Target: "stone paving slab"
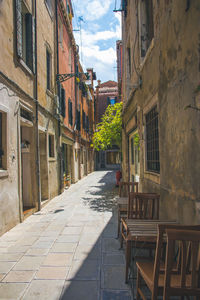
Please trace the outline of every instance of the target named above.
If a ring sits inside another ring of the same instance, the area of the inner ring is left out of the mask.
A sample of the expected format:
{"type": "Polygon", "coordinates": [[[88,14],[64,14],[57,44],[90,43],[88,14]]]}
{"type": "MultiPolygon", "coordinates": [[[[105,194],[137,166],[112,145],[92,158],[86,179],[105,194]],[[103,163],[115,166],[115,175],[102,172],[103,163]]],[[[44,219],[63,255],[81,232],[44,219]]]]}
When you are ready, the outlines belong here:
{"type": "Polygon", "coordinates": [[[22,299],[25,300],[33,300],[37,299],[46,300],[59,300],[63,288],[64,282],[63,280],[33,280],[27,290],[22,299]]]}
{"type": "Polygon", "coordinates": [[[27,283],[0,283],[0,299],[4,299],[15,300],[21,299],[21,297],[24,293],[28,285],[27,283]]]}
{"type": "Polygon", "coordinates": [[[73,185],[61,195],[54,198],[40,211],[29,217],[22,223],[0,237],[0,299],[25,300],[29,299],[68,300],[132,300],[130,287],[125,284],[125,265],[124,252],[120,248],[119,242],[116,238],[117,232],[117,216],[114,198],[117,192],[115,185],[115,174],[111,170],[93,173],[73,185]]]}
{"type": "Polygon", "coordinates": [[[6,275],[2,281],[3,282],[11,282],[16,283],[20,282],[24,283],[28,282],[27,283],[31,281],[35,273],[35,271],[10,271],[7,276],[6,275]]]}
{"type": "Polygon", "coordinates": [[[86,280],[84,281],[80,281],[76,280],[78,281],[67,281],[65,284],[60,300],[67,300],[71,299],[76,300],[81,300],[85,299],[90,300],[94,300],[99,299],[99,282],[97,281],[90,281],[86,280]]]}

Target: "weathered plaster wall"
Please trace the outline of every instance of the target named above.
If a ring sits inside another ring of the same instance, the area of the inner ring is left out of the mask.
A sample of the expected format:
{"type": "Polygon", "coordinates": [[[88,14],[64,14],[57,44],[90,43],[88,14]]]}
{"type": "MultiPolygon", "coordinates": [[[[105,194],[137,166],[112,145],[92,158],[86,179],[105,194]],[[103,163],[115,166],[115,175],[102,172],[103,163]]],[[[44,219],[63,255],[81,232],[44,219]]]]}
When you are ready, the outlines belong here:
{"type": "Polygon", "coordinates": [[[13,1],[1,1],[0,6],[0,37],[5,37],[1,39],[1,45],[0,66],[0,71],[22,88],[25,92],[31,96],[33,96],[33,79],[30,71],[29,74],[25,72],[21,64],[17,62],[17,58],[15,52],[15,29],[14,8],[13,1]]]}
{"type": "MultiPolygon", "coordinates": [[[[200,186],[199,182],[200,172],[200,111],[192,108],[184,109],[189,105],[193,106],[198,105],[198,100],[199,96],[196,90],[200,81],[200,57],[199,46],[200,40],[199,29],[200,3],[196,0],[190,2],[190,6],[188,10],[185,1],[177,0],[179,1],[153,1],[154,7],[154,39],[146,55],[144,62],[138,65],[142,79],[142,84],[141,88],[136,89],[132,96],[127,110],[124,115],[124,123],[130,118],[132,112],[139,107],[141,114],[137,114],[140,139],[140,172],[142,188],[143,191],[156,192],[160,193],[161,197],[160,213],[162,218],[178,219],[182,224],[199,223],[200,219],[200,186]],[[154,173],[146,172],[145,163],[145,114],[153,104],[157,102],[159,114],[160,175],[154,173]]],[[[127,150],[124,145],[124,155],[123,167],[126,174],[127,166],[127,150]]],[[[125,90],[126,100],[129,98],[125,90]]],[[[122,138],[127,141],[125,136],[122,138]]]]}
{"type": "Polygon", "coordinates": [[[13,92],[2,84],[0,84],[0,111],[7,113],[7,170],[0,169],[0,225],[0,235],[7,231],[14,226],[20,221],[20,212],[18,192],[18,165],[17,142],[17,114],[15,114],[18,104],[19,99],[15,96],[9,97],[8,94],[13,96],[13,92]]]}

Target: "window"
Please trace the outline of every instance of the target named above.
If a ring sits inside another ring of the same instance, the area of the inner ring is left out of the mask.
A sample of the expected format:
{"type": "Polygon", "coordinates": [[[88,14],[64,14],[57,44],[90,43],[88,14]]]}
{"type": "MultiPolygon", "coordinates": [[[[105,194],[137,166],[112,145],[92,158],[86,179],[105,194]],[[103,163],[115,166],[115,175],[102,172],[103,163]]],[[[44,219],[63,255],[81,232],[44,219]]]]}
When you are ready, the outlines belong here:
{"type": "Polygon", "coordinates": [[[18,57],[22,59],[28,67],[28,68],[34,72],[35,72],[35,20],[28,10],[26,6],[22,0],[16,0],[16,45],[17,53],[18,57]]]}
{"type": "Polygon", "coordinates": [[[58,32],[59,36],[58,34],[59,40],[59,42],[62,46],[63,40],[63,24],[60,16],[58,16],[58,32]]]}
{"type": "Polygon", "coordinates": [[[49,50],[47,48],[46,50],[46,68],[47,84],[47,90],[49,90],[50,92],[51,88],[51,55],[49,50]]]}
{"type": "Polygon", "coordinates": [[[7,114],[3,112],[0,111],[0,169],[7,169],[7,141],[6,136],[7,136],[6,132],[6,128],[7,114]]]}
{"type": "Polygon", "coordinates": [[[48,138],[49,137],[48,145],[49,143],[49,157],[51,157],[51,158],[55,156],[54,143],[54,135],[50,134],[49,134],[48,138]]]}
{"type": "Polygon", "coordinates": [[[64,118],[65,118],[66,112],[65,97],[65,89],[63,88],[61,88],[61,98],[60,109],[60,113],[63,117],[64,118]]]}
{"type": "Polygon", "coordinates": [[[69,123],[72,127],[73,123],[73,117],[72,102],[70,98],[68,100],[68,117],[69,123]]]}
{"type": "Polygon", "coordinates": [[[80,130],[80,111],[76,110],[76,128],[79,132],[80,130]]]}
{"type": "Polygon", "coordinates": [[[131,63],[131,50],[129,46],[127,49],[127,56],[128,70],[129,75],[130,77],[132,72],[131,63]]]}
{"type": "Polygon", "coordinates": [[[134,140],[135,139],[131,138],[131,163],[134,164],[134,140]]]}
{"type": "Polygon", "coordinates": [[[52,0],[45,0],[45,2],[47,6],[48,10],[51,16],[52,14],[52,0]]]}
{"type": "Polygon", "coordinates": [[[86,126],[85,122],[86,124],[86,116],[84,111],[82,111],[82,126],[84,130],[86,126]]]}
{"type": "Polygon", "coordinates": [[[146,114],[146,147],[147,157],[146,155],[147,161],[147,170],[159,173],[160,171],[159,151],[159,141],[158,122],[158,116],[157,107],[155,106],[150,112],[146,114]]]}
{"type": "Polygon", "coordinates": [[[154,32],[153,15],[153,7],[152,0],[144,0],[140,2],[141,4],[141,10],[140,8],[141,13],[140,17],[141,21],[141,27],[140,25],[141,35],[141,56],[142,58],[145,57],[147,51],[154,36],[154,32]]]}

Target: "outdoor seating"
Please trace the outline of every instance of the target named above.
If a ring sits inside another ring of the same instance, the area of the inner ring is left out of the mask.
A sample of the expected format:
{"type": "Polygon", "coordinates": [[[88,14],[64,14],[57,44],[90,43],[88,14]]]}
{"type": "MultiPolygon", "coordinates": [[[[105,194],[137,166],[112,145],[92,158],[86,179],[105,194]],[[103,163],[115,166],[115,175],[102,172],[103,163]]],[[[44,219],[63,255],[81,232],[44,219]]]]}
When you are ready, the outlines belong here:
{"type": "Polygon", "coordinates": [[[142,289],[141,283],[143,278],[151,293],[151,299],[156,300],[158,296],[163,296],[164,300],[170,299],[170,296],[192,296],[200,296],[200,289],[198,285],[199,275],[199,254],[200,232],[200,225],[191,226],[168,224],[158,224],[158,233],[155,257],[155,261],[145,260],[136,262],[137,270],[137,290],[136,299],[147,299],[142,289]],[[167,246],[165,260],[162,260],[163,252],[163,245],[167,243],[167,246]],[[178,246],[178,257],[177,255],[177,244],[178,246]]]}
{"type": "Polygon", "coordinates": [[[128,197],[130,192],[134,192],[138,193],[138,182],[120,182],[119,185],[119,197],[117,198],[118,210],[118,238],[119,236],[121,219],[122,217],[126,217],[128,212],[128,197]]]}
{"type": "MultiPolygon", "coordinates": [[[[126,243],[126,266],[125,281],[128,282],[128,271],[130,266],[131,260],[131,243],[136,233],[136,227],[135,220],[154,220],[152,219],[159,220],[159,203],[160,195],[153,193],[129,193],[128,209],[127,218],[121,218],[121,249],[123,246],[123,241],[127,242],[126,243]]],[[[152,241],[146,241],[141,243],[137,242],[137,248],[141,247],[145,248],[149,250],[149,256],[153,255],[152,254],[152,249],[155,249],[155,239],[152,241]]]]}

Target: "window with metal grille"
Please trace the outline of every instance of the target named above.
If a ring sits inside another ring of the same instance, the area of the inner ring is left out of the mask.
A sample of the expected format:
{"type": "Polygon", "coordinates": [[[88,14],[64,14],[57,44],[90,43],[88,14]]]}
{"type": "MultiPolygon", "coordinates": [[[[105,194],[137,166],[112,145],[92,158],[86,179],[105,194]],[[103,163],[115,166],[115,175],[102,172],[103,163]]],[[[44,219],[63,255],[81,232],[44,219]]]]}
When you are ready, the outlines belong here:
{"type": "Polygon", "coordinates": [[[154,36],[154,32],[153,13],[153,5],[152,0],[144,0],[140,2],[141,7],[140,8],[141,27],[140,32],[141,30],[141,57],[143,57],[145,56],[147,51],[154,36]]]}
{"type": "Polygon", "coordinates": [[[25,1],[17,0],[15,1],[15,5],[16,33],[16,48],[18,57],[22,59],[25,62],[29,69],[35,72],[35,20],[31,13],[28,11],[27,7],[24,2],[25,1]]]}
{"type": "Polygon", "coordinates": [[[47,89],[50,90],[51,88],[51,55],[49,51],[48,50],[47,48],[46,50],[46,68],[47,84],[47,89]]]}
{"type": "Polygon", "coordinates": [[[2,119],[2,114],[0,111],[0,168],[2,168],[2,164],[3,150],[3,136],[2,138],[3,132],[2,134],[3,128],[2,129],[3,124],[2,119]]]}
{"type": "Polygon", "coordinates": [[[150,112],[146,114],[146,147],[147,169],[148,171],[152,171],[158,173],[160,173],[160,169],[159,152],[159,140],[158,121],[158,115],[157,108],[156,106],[152,108],[150,112]]]}
{"type": "Polygon", "coordinates": [[[49,138],[48,142],[49,146],[49,157],[54,157],[55,155],[54,139],[54,135],[50,134],[49,133],[49,138]]]}

